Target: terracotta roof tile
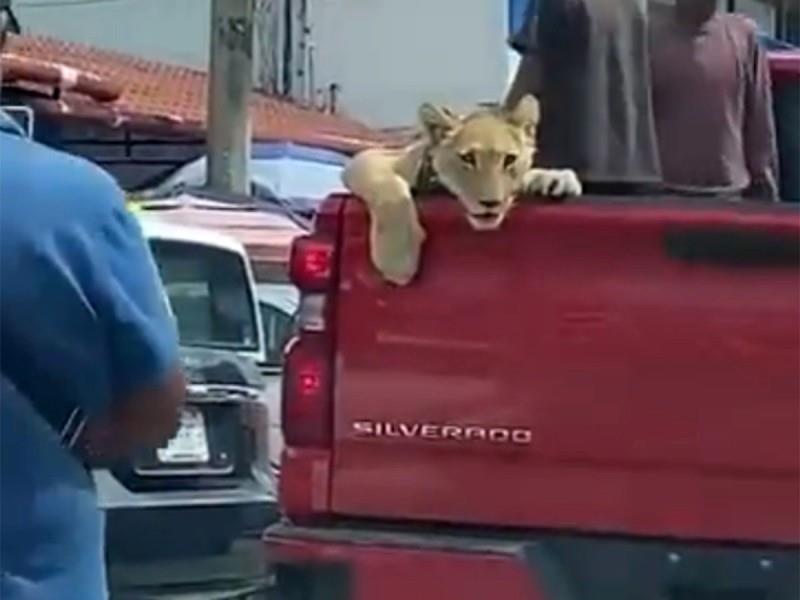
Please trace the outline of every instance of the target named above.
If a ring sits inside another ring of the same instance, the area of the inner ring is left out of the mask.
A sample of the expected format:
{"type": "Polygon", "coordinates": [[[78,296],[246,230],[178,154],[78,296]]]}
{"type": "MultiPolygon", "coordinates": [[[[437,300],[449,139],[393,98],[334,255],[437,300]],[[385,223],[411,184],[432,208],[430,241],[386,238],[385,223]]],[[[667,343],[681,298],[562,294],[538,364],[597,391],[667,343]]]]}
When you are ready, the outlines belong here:
{"type": "MultiPolygon", "coordinates": [[[[125,122],[136,128],[167,128],[185,131],[203,131],[205,127],[207,73],[203,71],[45,37],[11,36],[2,56],[4,63],[27,63],[36,68],[44,64],[57,68],[66,67],[74,91],[66,91],[70,85],[60,87],[65,90],[60,99],[38,101],[38,107],[73,117],[98,119],[117,124],[125,122]],[[78,92],[73,78],[79,76],[122,92],[114,102],[101,102],[78,92]]],[[[340,150],[353,150],[382,143],[393,144],[392,136],[372,129],[361,123],[343,116],[322,113],[255,91],[251,100],[254,138],[258,140],[285,140],[314,144],[340,150]]],[[[28,79],[14,81],[16,87],[50,93],[54,86],[43,86],[28,79]]]]}

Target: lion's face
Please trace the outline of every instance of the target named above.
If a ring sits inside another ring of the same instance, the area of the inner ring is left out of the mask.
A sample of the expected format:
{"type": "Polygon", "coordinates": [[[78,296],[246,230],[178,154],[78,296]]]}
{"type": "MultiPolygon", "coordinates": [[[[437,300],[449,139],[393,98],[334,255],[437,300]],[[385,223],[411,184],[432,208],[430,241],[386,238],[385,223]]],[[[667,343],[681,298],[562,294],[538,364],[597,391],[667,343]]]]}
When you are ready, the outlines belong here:
{"type": "Polygon", "coordinates": [[[496,229],[501,225],[512,206],[517,192],[522,188],[524,175],[531,169],[535,149],[534,136],[539,114],[538,103],[533,96],[527,95],[511,110],[482,110],[460,119],[446,109],[427,104],[420,107],[420,118],[432,141],[431,154],[433,167],[442,184],[460,200],[466,210],[467,219],[474,228],[480,230],[496,229]]]}

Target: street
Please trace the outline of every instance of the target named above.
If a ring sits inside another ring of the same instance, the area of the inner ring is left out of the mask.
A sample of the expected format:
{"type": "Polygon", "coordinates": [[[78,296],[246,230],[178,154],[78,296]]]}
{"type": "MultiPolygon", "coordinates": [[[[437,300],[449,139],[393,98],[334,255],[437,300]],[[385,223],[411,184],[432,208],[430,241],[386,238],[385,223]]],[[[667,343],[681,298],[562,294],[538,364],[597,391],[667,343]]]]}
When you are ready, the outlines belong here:
{"type": "Polygon", "coordinates": [[[150,563],[121,563],[109,565],[109,577],[113,600],[215,600],[264,598],[264,592],[269,583],[264,570],[263,553],[259,539],[250,538],[237,541],[228,554],[222,556],[204,557],[176,560],[161,560],[150,563]]]}

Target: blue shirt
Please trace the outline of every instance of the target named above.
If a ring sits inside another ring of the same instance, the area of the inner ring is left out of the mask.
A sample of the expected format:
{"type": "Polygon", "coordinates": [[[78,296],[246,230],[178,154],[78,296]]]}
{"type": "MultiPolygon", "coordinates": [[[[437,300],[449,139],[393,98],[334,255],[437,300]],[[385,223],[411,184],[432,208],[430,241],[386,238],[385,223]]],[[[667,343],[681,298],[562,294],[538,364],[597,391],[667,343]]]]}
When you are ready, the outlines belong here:
{"type": "Polygon", "coordinates": [[[90,475],[61,442],[57,433],[75,407],[90,416],[106,412],[113,401],[143,386],[155,383],[178,363],[175,327],[166,306],[153,260],[135,218],[126,210],[121,190],[107,174],[84,160],[49,149],[23,137],[0,118],[0,404],[0,595],[4,600],[53,599],[95,600],[107,597],[103,559],[103,523],[90,475]]]}

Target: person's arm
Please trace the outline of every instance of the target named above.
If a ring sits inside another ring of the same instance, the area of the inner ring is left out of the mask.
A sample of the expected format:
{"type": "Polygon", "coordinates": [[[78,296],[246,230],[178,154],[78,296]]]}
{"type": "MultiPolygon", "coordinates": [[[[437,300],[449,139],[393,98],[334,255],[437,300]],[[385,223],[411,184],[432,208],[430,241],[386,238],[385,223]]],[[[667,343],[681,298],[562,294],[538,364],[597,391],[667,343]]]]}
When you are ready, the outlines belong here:
{"type": "Polygon", "coordinates": [[[108,174],[82,159],[34,145],[31,141],[16,138],[4,144],[22,160],[0,160],[3,169],[0,186],[4,218],[0,219],[0,235],[6,242],[3,247],[0,334],[3,373],[68,447],[81,454],[79,434],[85,422],[89,425],[83,432],[97,452],[125,456],[142,447],[162,444],[175,430],[184,395],[176,325],[172,317],[148,245],[135,218],[125,209],[122,190],[108,174]]]}
{"type": "Polygon", "coordinates": [[[506,108],[513,108],[525,94],[532,94],[539,98],[543,90],[544,80],[544,66],[556,60],[562,61],[574,44],[575,27],[579,17],[584,14],[581,0],[537,0],[528,4],[523,25],[509,41],[510,46],[522,56],[514,79],[503,103],[506,108]]]}
{"type": "Polygon", "coordinates": [[[758,41],[754,26],[750,38],[750,53],[746,79],[744,139],[747,166],[751,181],[750,187],[744,192],[746,197],[760,200],[775,201],[780,200],[777,180],[778,164],[777,146],[772,102],[771,81],[766,53],[758,41]]]}
{"type": "Polygon", "coordinates": [[[539,95],[541,75],[540,68],[540,60],[538,52],[538,28],[537,5],[536,0],[529,0],[526,8],[521,26],[509,39],[509,46],[520,55],[520,59],[515,76],[506,94],[503,105],[507,108],[513,108],[525,94],[539,95]]]}
{"type": "Polygon", "coordinates": [[[528,54],[534,49],[536,44],[537,10],[537,0],[528,0],[521,25],[510,37],[508,41],[509,46],[515,51],[522,56],[528,54]]]}
{"type": "Polygon", "coordinates": [[[540,63],[538,54],[534,53],[529,53],[522,56],[513,81],[506,95],[504,105],[508,110],[517,105],[521,98],[527,94],[532,94],[538,97],[540,95],[541,75],[540,63]]]}
{"type": "Polygon", "coordinates": [[[159,381],[152,385],[138,389],[126,396],[118,399],[107,414],[89,421],[81,438],[81,448],[90,464],[104,464],[128,457],[140,449],[160,447],[174,435],[179,424],[180,408],[184,400],[186,383],[180,369],[173,368],[159,381]]]}
{"type": "Polygon", "coordinates": [[[98,315],[106,334],[111,387],[111,405],[108,411],[89,421],[83,439],[83,446],[91,462],[105,462],[128,456],[140,449],[161,446],[173,436],[178,426],[186,388],[179,358],[175,323],[168,309],[154,261],[136,220],[125,208],[120,197],[116,202],[111,217],[96,241],[101,253],[99,266],[104,284],[98,303],[98,315]]]}

